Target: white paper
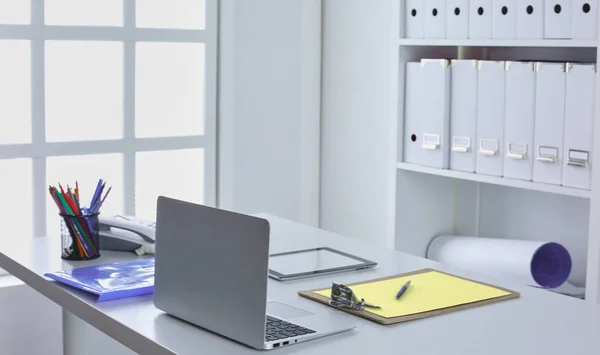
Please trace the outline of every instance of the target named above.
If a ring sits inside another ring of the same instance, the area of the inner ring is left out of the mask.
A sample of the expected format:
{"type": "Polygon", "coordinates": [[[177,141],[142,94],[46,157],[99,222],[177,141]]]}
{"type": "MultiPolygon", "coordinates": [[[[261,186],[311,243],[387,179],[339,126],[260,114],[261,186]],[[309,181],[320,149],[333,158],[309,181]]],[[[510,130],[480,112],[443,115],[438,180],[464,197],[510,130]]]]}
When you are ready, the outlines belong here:
{"type": "MultiPolygon", "coordinates": [[[[427,251],[427,258],[465,269],[490,275],[510,279],[528,285],[538,287],[548,287],[537,282],[532,271],[532,260],[540,248],[549,244],[549,242],[495,238],[456,236],[437,236],[430,244],[427,251]]],[[[562,274],[554,282],[559,284],[551,287],[557,287],[568,279],[570,272],[570,257],[567,252],[569,268],[566,275],[562,274]]],[[[561,250],[567,251],[563,247],[561,250]]]]}
{"type": "Polygon", "coordinates": [[[554,289],[549,289],[549,291],[582,299],[585,297],[585,287],[578,287],[573,285],[567,281],[568,282],[566,282],[560,286],[554,289]]]}

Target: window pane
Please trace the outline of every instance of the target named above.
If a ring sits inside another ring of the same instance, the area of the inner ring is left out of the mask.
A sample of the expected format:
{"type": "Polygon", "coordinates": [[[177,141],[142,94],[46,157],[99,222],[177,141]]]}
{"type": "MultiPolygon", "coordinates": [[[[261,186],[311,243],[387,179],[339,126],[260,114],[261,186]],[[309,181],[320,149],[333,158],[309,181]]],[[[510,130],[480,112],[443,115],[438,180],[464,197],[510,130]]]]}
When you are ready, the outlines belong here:
{"type": "Polygon", "coordinates": [[[51,25],[65,25],[88,26],[123,26],[123,0],[45,0],[45,23],[51,25]]]}
{"type": "Polygon", "coordinates": [[[26,0],[0,0],[0,24],[30,24],[30,1],[26,0]]]}
{"type": "Polygon", "coordinates": [[[31,84],[30,45],[30,41],[14,40],[0,40],[0,144],[6,144],[31,143],[31,84]]]}
{"type": "Polygon", "coordinates": [[[205,51],[204,44],[186,43],[138,43],[136,58],[136,96],[135,100],[136,120],[136,137],[149,137],[195,135],[200,135],[204,133],[205,69],[205,51]]]}
{"type": "Polygon", "coordinates": [[[152,152],[139,152],[136,156],[136,216],[152,220],[156,220],[156,200],[159,195],[164,195],[170,197],[197,203],[204,203],[204,149],[187,149],[183,150],[152,152]]]}
{"type": "Polygon", "coordinates": [[[138,0],[136,3],[136,27],[157,28],[194,29],[205,29],[205,0],[138,0]]]}
{"type": "Polygon", "coordinates": [[[122,138],[123,124],[123,44],[118,42],[46,41],[46,137],[48,141],[79,141],[122,138]]]}
{"type": "Polygon", "coordinates": [[[2,233],[0,243],[4,243],[13,239],[33,237],[33,218],[31,207],[33,202],[32,197],[32,164],[31,159],[13,159],[9,160],[0,160],[0,183],[4,188],[4,192],[3,197],[0,201],[0,226],[2,226],[2,233]]]}
{"type": "MultiPolygon", "coordinates": [[[[54,157],[47,158],[46,184],[58,187],[59,182],[66,189],[68,183],[72,188],[78,180],[81,202],[82,206],[89,207],[98,179],[102,178],[106,183],[105,192],[110,185],[113,188],[101,209],[103,216],[118,213],[123,213],[123,163],[121,154],[105,154],[101,155],[93,155],[54,157]]],[[[59,210],[48,192],[46,196],[47,212],[47,235],[56,236],[60,235],[60,222],[58,214],[59,210]]]]}

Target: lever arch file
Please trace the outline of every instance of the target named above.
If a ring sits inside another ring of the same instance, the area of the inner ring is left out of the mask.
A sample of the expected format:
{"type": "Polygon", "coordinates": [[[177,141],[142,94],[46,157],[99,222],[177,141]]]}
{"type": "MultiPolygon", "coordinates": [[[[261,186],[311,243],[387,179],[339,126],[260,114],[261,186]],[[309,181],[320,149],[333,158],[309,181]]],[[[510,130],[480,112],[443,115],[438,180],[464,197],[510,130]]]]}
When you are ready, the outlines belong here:
{"type": "Polygon", "coordinates": [[[423,0],[406,0],[404,9],[405,13],[405,38],[424,38],[424,32],[425,14],[424,10],[425,8],[423,0]]]}
{"type": "Polygon", "coordinates": [[[425,20],[424,37],[432,39],[441,39],[445,38],[446,32],[446,0],[424,0],[425,4],[425,20]]]}
{"type": "Polygon", "coordinates": [[[537,63],[536,65],[536,103],[535,114],[534,157],[533,181],[550,184],[561,185],[562,176],[564,123],[566,78],[565,63],[537,63]]]}
{"type": "Polygon", "coordinates": [[[533,172],[533,149],[535,102],[535,62],[506,62],[506,86],[505,137],[504,172],[503,177],[531,181],[533,172]]]}
{"type": "Polygon", "coordinates": [[[503,172],[505,100],[505,81],[506,75],[505,67],[506,63],[502,61],[478,61],[478,99],[477,112],[476,173],[497,176],[502,176],[503,172]]]}
{"type": "Polygon", "coordinates": [[[572,39],[597,39],[597,28],[598,6],[598,0],[573,0],[572,5],[573,5],[572,12],[572,39]]]}
{"type": "Polygon", "coordinates": [[[469,39],[489,39],[493,38],[493,6],[492,0],[470,0],[469,23],[469,39]]]}
{"type": "Polygon", "coordinates": [[[471,172],[475,172],[477,108],[478,74],[477,60],[451,60],[451,90],[450,137],[451,141],[450,156],[450,169],[460,171],[471,172]]]}
{"type": "Polygon", "coordinates": [[[498,39],[512,39],[516,38],[517,26],[517,0],[493,0],[493,38],[498,39]]]}
{"type": "Polygon", "coordinates": [[[582,64],[568,63],[566,70],[566,91],[564,137],[564,152],[562,185],[589,190],[591,186],[591,160],[593,137],[593,129],[596,67],[594,64],[582,64]]]}
{"type": "Polygon", "coordinates": [[[571,34],[572,19],[571,8],[572,0],[557,0],[553,1],[545,0],[544,23],[544,38],[551,39],[571,39],[571,34]]]}
{"type": "Polygon", "coordinates": [[[469,38],[469,0],[448,0],[446,6],[446,38],[459,39],[465,39],[469,38]]]}
{"type": "Polygon", "coordinates": [[[404,161],[421,165],[447,169],[449,165],[449,102],[450,74],[449,61],[444,59],[424,59],[419,62],[409,62],[406,66],[405,128],[404,147],[404,161]]]}
{"type": "Polygon", "coordinates": [[[544,0],[518,0],[517,7],[517,39],[540,39],[544,38],[544,0]]]}

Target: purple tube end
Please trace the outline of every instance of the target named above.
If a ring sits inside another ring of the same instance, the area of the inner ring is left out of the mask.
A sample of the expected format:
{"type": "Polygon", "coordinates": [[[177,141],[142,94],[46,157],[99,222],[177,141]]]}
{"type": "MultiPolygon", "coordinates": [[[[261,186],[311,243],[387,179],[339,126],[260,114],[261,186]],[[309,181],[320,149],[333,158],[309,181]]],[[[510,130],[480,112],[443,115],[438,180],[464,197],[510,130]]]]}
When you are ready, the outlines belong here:
{"type": "Polygon", "coordinates": [[[534,280],[541,286],[545,288],[554,288],[558,287],[567,281],[572,269],[572,260],[570,255],[566,248],[557,243],[547,243],[540,247],[535,253],[531,262],[531,273],[534,280]]]}

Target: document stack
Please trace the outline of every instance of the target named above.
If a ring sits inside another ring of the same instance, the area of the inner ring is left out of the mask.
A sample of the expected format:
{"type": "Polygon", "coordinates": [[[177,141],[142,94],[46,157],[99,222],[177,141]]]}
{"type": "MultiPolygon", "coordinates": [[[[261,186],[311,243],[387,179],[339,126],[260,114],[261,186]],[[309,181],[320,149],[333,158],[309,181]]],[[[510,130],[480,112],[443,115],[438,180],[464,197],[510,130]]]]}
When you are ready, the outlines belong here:
{"type": "Polygon", "coordinates": [[[406,69],[404,127],[404,162],[431,167],[590,190],[591,184],[591,160],[593,137],[594,102],[596,86],[596,65],[583,63],[471,60],[424,59],[418,62],[407,62],[406,69]]]}
{"type": "Polygon", "coordinates": [[[464,39],[597,39],[597,28],[598,0],[457,0],[406,0],[404,10],[405,38],[439,39],[443,38],[464,39]]]}

